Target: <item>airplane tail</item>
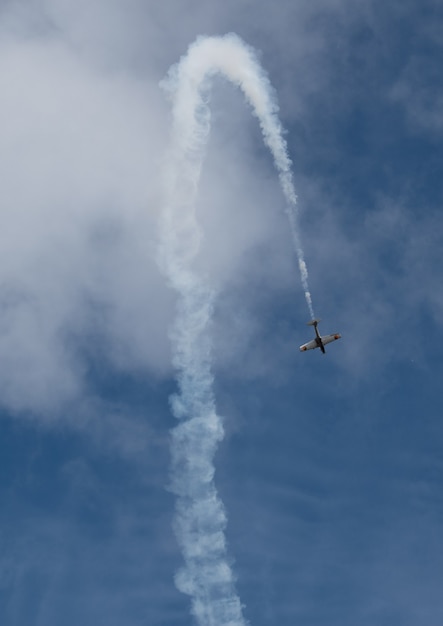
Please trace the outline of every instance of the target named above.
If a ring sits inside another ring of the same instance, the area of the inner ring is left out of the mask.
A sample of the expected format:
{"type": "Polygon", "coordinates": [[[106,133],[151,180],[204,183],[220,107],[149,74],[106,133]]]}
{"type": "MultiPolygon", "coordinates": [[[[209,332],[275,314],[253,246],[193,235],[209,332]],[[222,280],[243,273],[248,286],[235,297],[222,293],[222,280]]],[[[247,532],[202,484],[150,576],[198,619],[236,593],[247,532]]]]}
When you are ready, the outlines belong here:
{"type": "Polygon", "coordinates": [[[307,322],[307,325],[316,327],[321,320],[322,319],[316,318],[318,319],[309,320],[311,321],[307,322]]]}

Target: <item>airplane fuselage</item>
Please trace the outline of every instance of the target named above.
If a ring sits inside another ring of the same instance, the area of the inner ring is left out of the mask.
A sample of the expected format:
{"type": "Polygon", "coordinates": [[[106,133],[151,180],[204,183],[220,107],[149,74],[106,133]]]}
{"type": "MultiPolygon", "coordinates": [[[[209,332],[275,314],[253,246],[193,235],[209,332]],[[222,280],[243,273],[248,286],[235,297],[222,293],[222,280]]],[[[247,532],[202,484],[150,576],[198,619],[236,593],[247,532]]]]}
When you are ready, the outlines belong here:
{"type": "Polygon", "coordinates": [[[317,346],[319,347],[323,354],[325,354],[325,348],[321,339],[322,338],[317,337],[316,340],[317,346]]]}
{"type": "Polygon", "coordinates": [[[315,339],[318,347],[320,348],[323,354],[325,354],[325,348],[320,335],[319,336],[318,327],[317,329],[318,322],[314,322],[314,327],[316,335],[315,339]]]}

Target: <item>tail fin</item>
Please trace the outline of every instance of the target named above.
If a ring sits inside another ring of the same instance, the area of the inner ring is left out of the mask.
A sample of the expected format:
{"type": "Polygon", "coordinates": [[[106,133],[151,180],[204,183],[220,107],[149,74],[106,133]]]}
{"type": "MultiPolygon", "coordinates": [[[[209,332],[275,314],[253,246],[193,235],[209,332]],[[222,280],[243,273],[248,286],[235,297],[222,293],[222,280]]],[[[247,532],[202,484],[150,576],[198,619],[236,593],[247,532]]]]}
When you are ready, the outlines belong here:
{"type": "Polygon", "coordinates": [[[316,327],[321,320],[322,319],[316,318],[318,319],[309,320],[311,321],[307,322],[307,325],[316,327]]]}

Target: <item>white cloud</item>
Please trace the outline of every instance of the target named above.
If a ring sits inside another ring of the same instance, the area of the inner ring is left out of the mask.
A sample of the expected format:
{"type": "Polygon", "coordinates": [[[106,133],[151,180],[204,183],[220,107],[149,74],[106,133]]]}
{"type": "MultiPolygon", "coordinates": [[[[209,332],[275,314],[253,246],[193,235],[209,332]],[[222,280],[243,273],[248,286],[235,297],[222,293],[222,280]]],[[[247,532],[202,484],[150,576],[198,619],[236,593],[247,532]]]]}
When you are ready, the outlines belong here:
{"type": "Polygon", "coordinates": [[[0,87],[3,95],[0,105],[2,143],[0,147],[1,185],[0,300],[2,304],[0,351],[3,365],[0,371],[0,390],[3,403],[14,409],[47,410],[79,393],[82,386],[82,366],[67,342],[66,333],[101,333],[111,342],[116,364],[131,362],[137,367],[147,367],[159,372],[167,368],[167,326],[172,303],[160,277],[154,260],[156,223],[159,201],[158,167],[165,134],[165,117],[157,86],[148,80],[144,83],[129,75],[100,72],[88,65],[61,41],[54,39],[27,39],[4,37],[1,42],[0,87]],[[101,312],[101,319],[92,320],[97,307],[101,312]]]}
{"type": "Polygon", "coordinates": [[[391,98],[395,103],[399,103],[404,107],[410,127],[415,131],[435,133],[440,134],[443,130],[443,86],[440,73],[440,65],[432,63],[427,55],[417,55],[412,58],[391,90],[391,98]]]}
{"type": "Polygon", "coordinates": [[[390,99],[404,108],[410,129],[416,133],[439,134],[443,131],[443,82],[441,76],[441,61],[443,50],[441,39],[441,31],[443,24],[443,20],[431,10],[428,15],[424,14],[417,23],[409,49],[409,55],[397,79],[390,89],[390,99]]]}

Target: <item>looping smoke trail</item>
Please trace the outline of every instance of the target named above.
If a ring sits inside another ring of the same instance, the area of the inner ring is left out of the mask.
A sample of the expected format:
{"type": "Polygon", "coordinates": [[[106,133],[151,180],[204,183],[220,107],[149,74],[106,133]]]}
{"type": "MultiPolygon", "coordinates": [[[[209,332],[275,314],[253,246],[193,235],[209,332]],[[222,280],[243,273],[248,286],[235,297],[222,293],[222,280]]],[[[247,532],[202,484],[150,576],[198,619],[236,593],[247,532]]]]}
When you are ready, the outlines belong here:
{"type": "Polygon", "coordinates": [[[195,216],[196,197],[207,138],[210,128],[210,111],[205,99],[213,76],[219,73],[241,88],[259,121],[265,143],[272,153],[287,204],[286,208],[306,299],[312,318],[314,314],[308,286],[308,275],[297,227],[296,198],[286,144],[277,114],[278,109],[274,92],[252,49],[247,46],[233,33],[222,37],[199,38],[177,65],[172,67],[163,85],[171,94],[173,103],[172,147],[167,159],[166,186],[167,202],[162,212],[159,251],[159,262],[170,283],[179,294],[177,317],[172,333],[173,361],[177,372],[179,392],[171,398],[172,412],[182,422],[172,431],[172,489],[178,496],[175,523],[175,532],[184,556],[185,565],[176,576],[176,587],[192,597],[192,611],[199,624],[218,626],[245,626],[241,604],[235,590],[235,581],[227,555],[225,538],[226,514],[213,482],[214,472],[213,458],[218,444],[223,437],[222,419],[217,415],[212,387],[210,324],[215,293],[192,270],[192,262],[199,250],[201,235],[195,216]]]}

